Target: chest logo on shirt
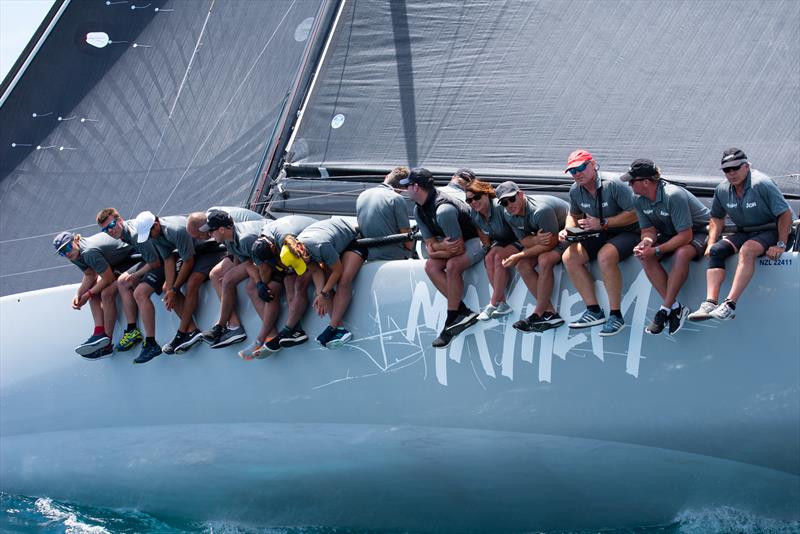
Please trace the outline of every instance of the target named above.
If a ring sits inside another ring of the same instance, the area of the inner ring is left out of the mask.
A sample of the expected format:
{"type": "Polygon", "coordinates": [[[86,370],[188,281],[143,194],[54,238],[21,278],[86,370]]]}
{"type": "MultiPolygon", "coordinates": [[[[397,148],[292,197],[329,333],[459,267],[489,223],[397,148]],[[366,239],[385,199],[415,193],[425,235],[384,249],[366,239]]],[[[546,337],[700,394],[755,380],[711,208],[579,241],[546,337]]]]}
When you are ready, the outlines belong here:
{"type": "Polygon", "coordinates": [[[749,202],[745,203],[745,208],[752,208],[757,207],[757,204],[754,200],[753,202],[749,202]]]}
{"type": "Polygon", "coordinates": [[[660,210],[660,215],[665,217],[670,215],[668,213],[662,210],[661,212],[660,210]]]}
{"type": "Polygon", "coordinates": [[[583,208],[587,208],[591,207],[591,204],[587,203],[584,202],[579,205],[583,208]]]}
{"type": "Polygon", "coordinates": [[[653,209],[647,209],[643,210],[643,214],[644,213],[648,215],[654,214],[653,213],[653,209]]]}
{"type": "Polygon", "coordinates": [[[608,207],[608,203],[607,201],[602,203],[602,207],[608,207]]]}
{"type": "Polygon", "coordinates": [[[738,207],[738,203],[734,202],[730,202],[725,205],[729,208],[734,208],[738,207]]]}

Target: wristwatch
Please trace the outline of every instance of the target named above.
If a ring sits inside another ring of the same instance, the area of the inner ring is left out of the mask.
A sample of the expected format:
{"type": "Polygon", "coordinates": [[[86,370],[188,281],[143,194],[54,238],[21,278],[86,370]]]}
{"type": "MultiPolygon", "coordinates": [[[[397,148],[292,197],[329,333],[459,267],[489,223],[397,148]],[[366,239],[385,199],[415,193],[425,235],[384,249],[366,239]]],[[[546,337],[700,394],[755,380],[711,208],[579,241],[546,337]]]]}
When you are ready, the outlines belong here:
{"type": "Polygon", "coordinates": [[[319,295],[326,299],[330,299],[331,297],[331,292],[327,291],[321,291],[319,295]]]}
{"type": "Polygon", "coordinates": [[[779,248],[786,249],[786,243],[783,241],[778,241],[776,244],[777,247],[779,248]]]}
{"type": "Polygon", "coordinates": [[[656,257],[661,257],[662,253],[660,247],[658,246],[656,246],[654,250],[655,250],[655,253],[656,257]]]}
{"type": "Polygon", "coordinates": [[[608,228],[608,219],[606,218],[604,218],[600,220],[601,226],[601,230],[607,230],[608,228]]]}

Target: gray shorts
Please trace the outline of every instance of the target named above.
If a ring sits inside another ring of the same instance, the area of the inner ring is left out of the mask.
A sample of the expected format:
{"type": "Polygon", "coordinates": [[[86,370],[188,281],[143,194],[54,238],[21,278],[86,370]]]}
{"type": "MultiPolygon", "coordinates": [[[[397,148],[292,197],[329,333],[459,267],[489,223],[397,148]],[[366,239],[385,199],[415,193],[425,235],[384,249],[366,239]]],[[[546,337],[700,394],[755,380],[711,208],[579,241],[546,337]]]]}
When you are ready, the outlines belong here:
{"type": "Polygon", "coordinates": [[[483,247],[483,245],[479,238],[475,237],[468,240],[464,243],[465,253],[469,257],[470,266],[474,265],[482,260],[486,253],[483,247]]]}

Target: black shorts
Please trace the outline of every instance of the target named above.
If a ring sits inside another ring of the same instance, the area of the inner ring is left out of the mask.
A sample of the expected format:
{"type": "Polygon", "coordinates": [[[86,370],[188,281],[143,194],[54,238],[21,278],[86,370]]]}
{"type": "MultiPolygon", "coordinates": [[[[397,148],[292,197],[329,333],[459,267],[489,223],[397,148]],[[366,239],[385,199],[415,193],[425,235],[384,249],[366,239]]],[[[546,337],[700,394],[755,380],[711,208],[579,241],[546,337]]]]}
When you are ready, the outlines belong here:
{"type": "MultiPolygon", "coordinates": [[[[699,261],[704,257],[709,235],[705,232],[694,231],[692,240],[689,244],[695,249],[696,254],[692,259],[692,261],[699,261]]],[[[673,236],[663,236],[659,234],[656,244],[659,245],[669,241],[673,236]]],[[[668,258],[673,253],[667,253],[661,256],[661,260],[668,258]]]]}
{"type": "Polygon", "coordinates": [[[199,273],[203,274],[207,277],[214,266],[223,260],[226,256],[225,250],[209,250],[207,251],[196,252],[194,264],[192,268],[192,273],[199,273]]]}
{"type": "Polygon", "coordinates": [[[161,295],[165,281],[165,270],[163,264],[161,266],[146,273],[141,281],[151,287],[157,295],[161,295]]]}
{"type": "Polygon", "coordinates": [[[733,244],[737,254],[746,241],[751,240],[755,241],[762,245],[765,251],[772,246],[777,245],[778,237],[777,229],[757,232],[738,232],[732,235],[724,237],[723,239],[733,244]]]}
{"type": "Polygon", "coordinates": [[[359,255],[363,261],[368,261],[369,248],[367,247],[358,245],[357,241],[353,240],[346,248],[344,252],[350,251],[355,253],[359,255]]]}
{"type": "Polygon", "coordinates": [[[271,281],[276,281],[274,282],[282,283],[287,275],[287,271],[283,270],[273,267],[271,273],[271,281]]]}
{"type": "Polygon", "coordinates": [[[127,258],[111,268],[116,278],[119,278],[120,275],[124,273],[130,273],[134,272],[143,266],[145,263],[141,261],[131,258],[127,258]]]}
{"type": "Polygon", "coordinates": [[[597,237],[589,238],[579,243],[587,253],[590,260],[595,260],[601,248],[607,244],[611,244],[617,251],[620,261],[632,255],[634,247],[640,242],[640,235],[635,232],[621,232],[617,233],[607,232],[603,232],[597,237]]]}

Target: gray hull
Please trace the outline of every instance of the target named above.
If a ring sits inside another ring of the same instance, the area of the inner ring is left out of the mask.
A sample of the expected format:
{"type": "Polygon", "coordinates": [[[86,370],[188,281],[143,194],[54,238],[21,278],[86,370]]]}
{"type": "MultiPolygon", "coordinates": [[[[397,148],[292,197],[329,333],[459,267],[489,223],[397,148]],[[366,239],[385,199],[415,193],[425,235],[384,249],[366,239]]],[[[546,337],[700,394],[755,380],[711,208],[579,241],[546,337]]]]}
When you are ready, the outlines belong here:
{"type": "MultiPolygon", "coordinates": [[[[264,361],[242,362],[231,348],[214,351],[203,345],[182,356],[160,356],[144,366],[131,366],[133,352],[96,362],[84,361],[71,351],[90,329],[90,313],[70,311],[71,286],[0,298],[1,350],[0,491],[211,519],[230,519],[259,524],[441,529],[568,529],[667,523],[683,510],[730,505],[772,518],[798,519],[800,498],[800,256],[787,252],[779,263],[760,264],[732,322],[688,324],[674,337],[645,335],[644,328],[660,301],[634,260],[623,263],[625,331],[613,338],[600,338],[597,330],[571,331],[565,327],[542,334],[519,334],[510,324],[532,310],[533,300],[517,278],[509,290],[513,315],[473,326],[442,351],[429,347],[445,318],[445,300],[434,292],[419,261],[367,264],[358,277],[348,321],[356,340],[334,352],[313,343],[325,323],[309,314],[303,324],[312,339],[304,346],[284,350],[264,361]]],[[[554,295],[562,317],[577,318],[584,306],[560,267],[554,295]]],[[[469,270],[465,302],[474,309],[488,300],[489,290],[482,267],[469,270]]],[[[704,297],[704,263],[697,263],[679,299],[694,308],[704,297]]],[[[211,325],[218,306],[206,289],[201,300],[200,325],[211,325]]],[[[158,305],[159,340],[170,338],[178,322],[158,305]]],[[[241,301],[246,328],[253,335],[259,325],[251,306],[241,301]]]]}

